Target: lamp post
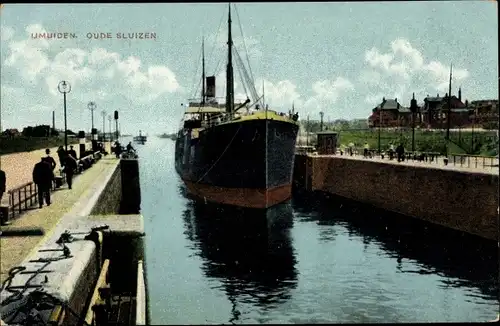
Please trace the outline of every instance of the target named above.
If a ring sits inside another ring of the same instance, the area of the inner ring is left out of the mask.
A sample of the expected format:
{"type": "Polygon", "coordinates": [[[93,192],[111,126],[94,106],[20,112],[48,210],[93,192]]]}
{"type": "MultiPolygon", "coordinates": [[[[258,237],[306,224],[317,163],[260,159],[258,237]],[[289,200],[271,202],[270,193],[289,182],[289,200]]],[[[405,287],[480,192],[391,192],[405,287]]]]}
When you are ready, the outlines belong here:
{"type": "Polygon", "coordinates": [[[418,108],[416,98],[415,100],[415,95],[413,92],[413,97],[411,101],[410,109],[412,114],[412,152],[416,151],[415,150],[415,116],[418,108]]]}
{"type": "Polygon", "coordinates": [[[108,115],[109,126],[110,138],[110,142],[112,142],[112,128],[111,123],[112,119],[111,115],[108,115]]]}
{"type": "Polygon", "coordinates": [[[119,137],[118,136],[118,112],[116,109],[114,112],[115,128],[115,137],[118,142],[119,137]]]}
{"type": "Polygon", "coordinates": [[[103,120],[103,138],[102,140],[103,144],[104,144],[106,140],[105,131],[105,124],[106,112],[104,109],[101,114],[102,114],[103,120]]]}
{"type": "Polygon", "coordinates": [[[71,85],[67,82],[63,80],[58,84],[58,88],[59,92],[63,94],[64,106],[64,121],[65,141],[65,151],[67,151],[68,144],[67,133],[67,118],[66,99],[66,94],[71,92],[71,85]]]}
{"type": "Polygon", "coordinates": [[[386,102],[385,96],[380,106],[379,113],[379,119],[378,138],[378,152],[380,155],[381,151],[381,136],[382,120],[382,116],[383,108],[386,102]]]}
{"type": "Polygon", "coordinates": [[[88,107],[91,112],[91,125],[92,131],[94,128],[94,111],[97,107],[96,103],[94,102],[89,102],[88,105],[88,107]]]}
{"type": "Polygon", "coordinates": [[[309,120],[309,114],[307,117],[306,137],[306,146],[309,146],[309,127],[310,129],[309,120]]]}
{"type": "Polygon", "coordinates": [[[475,106],[474,108],[473,122],[472,126],[471,143],[471,153],[474,154],[474,132],[476,120],[477,109],[475,106]]]}

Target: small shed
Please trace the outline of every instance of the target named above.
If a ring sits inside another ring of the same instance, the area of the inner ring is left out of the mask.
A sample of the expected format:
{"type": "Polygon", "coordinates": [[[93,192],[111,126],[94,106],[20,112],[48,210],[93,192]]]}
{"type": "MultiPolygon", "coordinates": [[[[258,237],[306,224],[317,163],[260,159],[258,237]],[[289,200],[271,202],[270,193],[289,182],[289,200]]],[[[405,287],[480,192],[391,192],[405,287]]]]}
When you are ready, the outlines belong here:
{"type": "Polygon", "coordinates": [[[318,132],[317,135],[317,147],[318,153],[319,155],[323,155],[336,154],[337,147],[338,143],[338,133],[336,132],[328,131],[324,131],[322,132],[318,132]]]}

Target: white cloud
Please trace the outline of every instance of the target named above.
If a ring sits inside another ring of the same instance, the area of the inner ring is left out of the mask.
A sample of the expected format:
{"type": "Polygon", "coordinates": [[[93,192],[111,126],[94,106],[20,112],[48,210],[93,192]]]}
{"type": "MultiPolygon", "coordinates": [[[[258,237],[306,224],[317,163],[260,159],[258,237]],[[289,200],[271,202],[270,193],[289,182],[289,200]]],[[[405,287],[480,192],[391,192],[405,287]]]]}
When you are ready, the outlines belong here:
{"type": "MultiPolygon", "coordinates": [[[[438,92],[443,94],[448,92],[449,78],[449,64],[444,64],[437,61],[432,61],[426,62],[421,52],[412,46],[410,42],[404,39],[398,39],[391,42],[391,51],[388,53],[381,53],[379,49],[375,48],[368,50],[365,54],[365,61],[368,67],[362,72],[359,81],[367,88],[366,93],[365,101],[371,104],[375,104],[379,102],[383,96],[392,97],[409,101],[410,97],[413,92],[417,93],[421,96],[425,96],[428,93],[438,92]]],[[[464,81],[469,75],[468,69],[458,68],[453,68],[453,84],[464,81]]]]}
{"type": "MultiPolygon", "coordinates": [[[[144,66],[139,58],[131,56],[124,58],[119,54],[99,47],[90,51],[77,48],[71,48],[58,52],[56,48],[51,48],[49,42],[44,39],[31,39],[31,33],[46,33],[45,29],[39,23],[26,27],[27,38],[23,40],[10,42],[8,46],[10,50],[4,62],[5,66],[10,68],[26,81],[37,84],[43,80],[46,88],[44,91],[56,96],[60,95],[57,90],[58,81],[67,80],[72,86],[74,95],[76,89],[82,98],[92,96],[96,100],[107,98],[110,94],[123,96],[131,101],[137,101],[143,103],[148,103],[167,93],[178,92],[182,90],[174,73],[166,66],[144,66]],[[56,54],[50,55],[51,51],[56,54]],[[96,93],[99,98],[95,98],[96,93]]],[[[10,33],[8,27],[2,27],[2,33],[10,33]]]]}
{"type": "MultiPolygon", "coordinates": [[[[270,108],[283,111],[289,110],[294,105],[296,109],[308,114],[315,114],[330,107],[337,102],[341,97],[354,89],[354,85],[348,80],[342,77],[338,77],[333,80],[324,80],[313,83],[311,87],[311,92],[303,94],[300,93],[296,86],[292,81],[288,80],[273,82],[265,80],[265,101],[269,104],[270,108]]],[[[257,82],[260,86],[262,83],[262,78],[257,82]]]]}
{"type": "Polygon", "coordinates": [[[6,42],[8,41],[14,36],[15,32],[13,28],[6,26],[0,26],[0,39],[2,42],[6,42]]]}

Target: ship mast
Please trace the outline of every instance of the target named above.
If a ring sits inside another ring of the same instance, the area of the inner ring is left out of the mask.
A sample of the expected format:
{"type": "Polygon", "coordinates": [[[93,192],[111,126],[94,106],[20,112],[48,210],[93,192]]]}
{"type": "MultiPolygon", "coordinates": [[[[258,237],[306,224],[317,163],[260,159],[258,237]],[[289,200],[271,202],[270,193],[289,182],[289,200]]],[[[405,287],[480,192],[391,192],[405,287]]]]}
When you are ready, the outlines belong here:
{"type": "Polygon", "coordinates": [[[202,105],[205,105],[206,98],[205,81],[206,77],[205,76],[205,62],[204,43],[204,38],[203,36],[202,43],[202,105]]]}
{"type": "Polygon", "coordinates": [[[228,43],[227,41],[228,48],[228,60],[226,74],[226,112],[231,114],[233,110],[234,100],[234,86],[233,81],[234,81],[232,61],[232,49],[233,41],[232,43],[231,22],[231,11],[230,4],[229,2],[228,23],[228,43]]]}

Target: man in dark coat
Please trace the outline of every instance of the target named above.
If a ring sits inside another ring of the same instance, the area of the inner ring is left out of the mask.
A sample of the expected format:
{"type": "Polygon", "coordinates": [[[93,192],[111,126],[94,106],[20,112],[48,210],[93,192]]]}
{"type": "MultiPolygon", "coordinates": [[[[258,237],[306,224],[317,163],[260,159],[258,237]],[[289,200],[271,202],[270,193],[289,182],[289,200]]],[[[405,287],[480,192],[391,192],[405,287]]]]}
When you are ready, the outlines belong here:
{"type": "Polygon", "coordinates": [[[399,144],[397,148],[396,149],[397,158],[398,162],[404,161],[404,148],[403,144],[399,144]]]}
{"type": "Polygon", "coordinates": [[[66,181],[69,189],[72,189],[72,184],[74,173],[78,166],[77,160],[72,155],[68,154],[65,159],[64,164],[64,172],[66,177],[66,181]]]}
{"type": "Polygon", "coordinates": [[[42,158],[41,161],[35,164],[33,171],[33,182],[37,185],[38,193],[39,207],[42,208],[44,198],[45,198],[47,206],[50,206],[51,202],[50,198],[50,194],[51,184],[53,180],[53,172],[50,166],[44,158],[42,158]]]}
{"type": "Polygon", "coordinates": [[[60,164],[60,166],[63,166],[64,164],[64,159],[66,155],[66,152],[64,148],[62,147],[64,146],[60,146],[57,151],[58,156],[60,164]]]}
{"type": "Polygon", "coordinates": [[[76,151],[75,151],[73,146],[71,144],[70,149],[69,151],[68,149],[68,154],[72,156],[72,157],[76,159],[77,158],[77,154],[76,151]]]}
{"type": "Polygon", "coordinates": [[[122,152],[122,148],[121,144],[117,141],[115,143],[115,151],[114,149],[116,157],[116,158],[120,158],[120,156],[122,152]]]}
{"type": "Polygon", "coordinates": [[[0,169],[0,204],[2,199],[4,192],[5,194],[6,188],[6,175],[4,171],[0,169]]]}
{"type": "Polygon", "coordinates": [[[47,156],[43,159],[44,161],[50,165],[52,171],[54,171],[55,167],[56,167],[56,163],[54,159],[50,155],[50,149],[46,149],[45,151],[47,156]]]}

